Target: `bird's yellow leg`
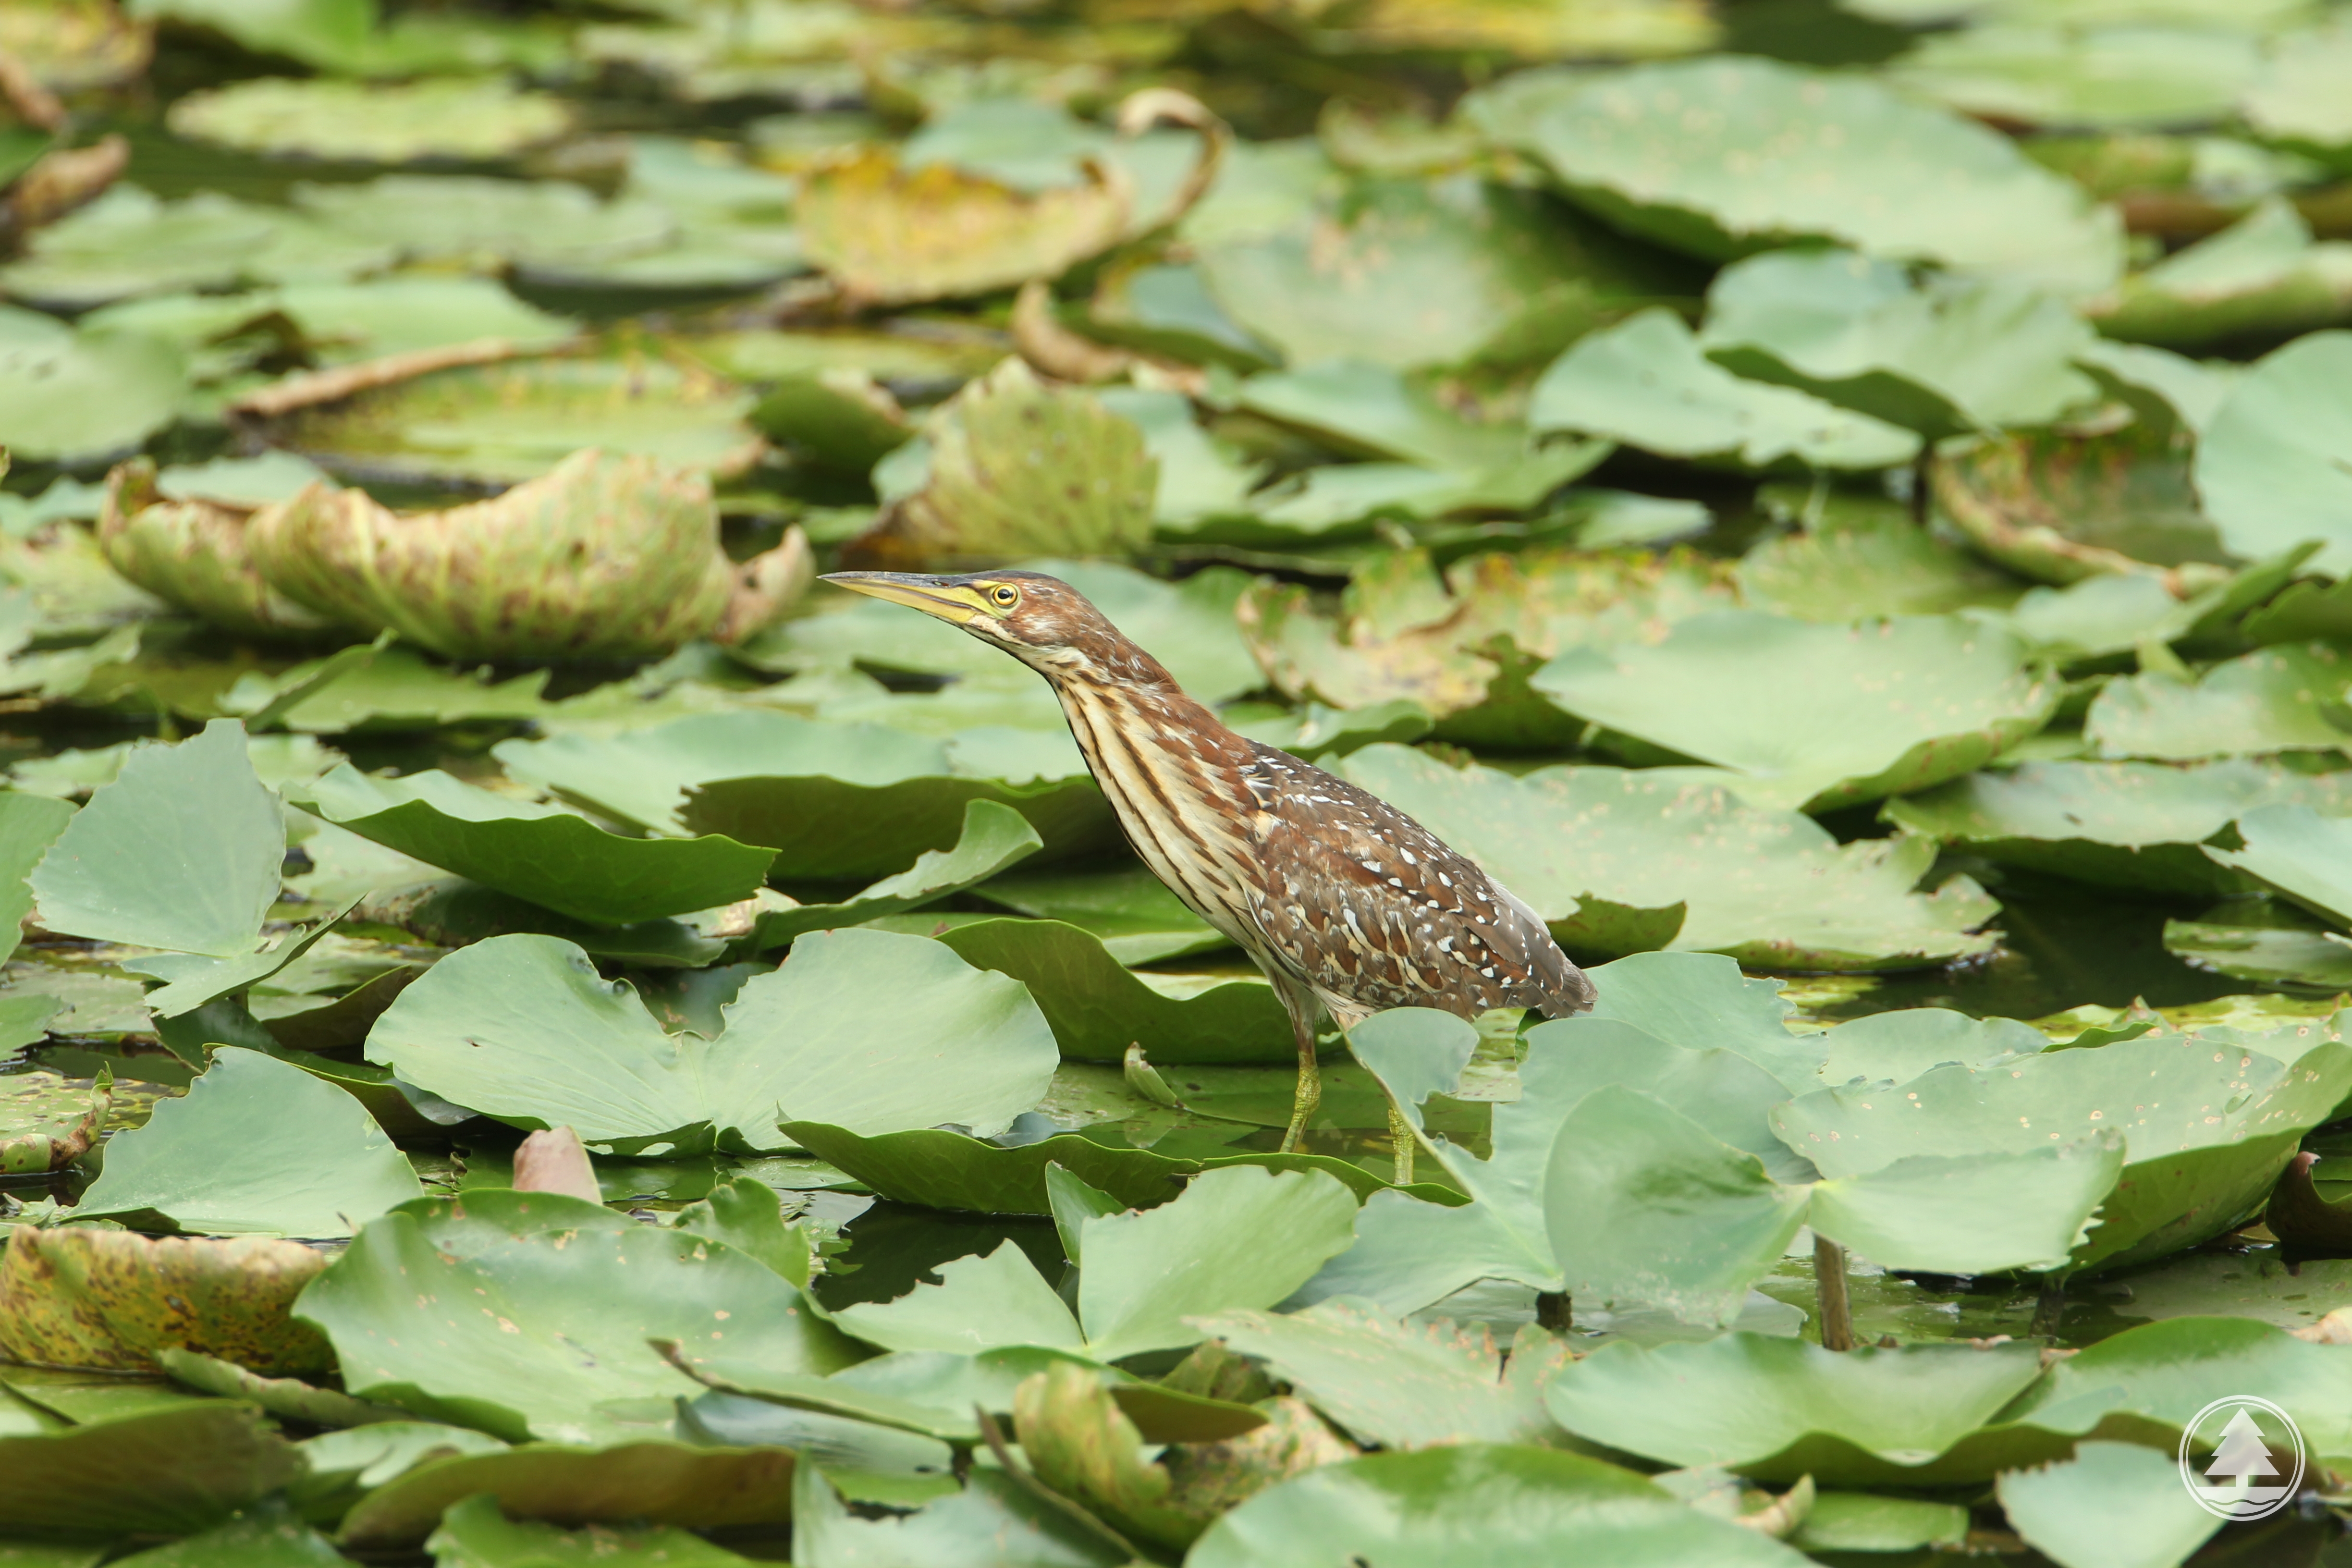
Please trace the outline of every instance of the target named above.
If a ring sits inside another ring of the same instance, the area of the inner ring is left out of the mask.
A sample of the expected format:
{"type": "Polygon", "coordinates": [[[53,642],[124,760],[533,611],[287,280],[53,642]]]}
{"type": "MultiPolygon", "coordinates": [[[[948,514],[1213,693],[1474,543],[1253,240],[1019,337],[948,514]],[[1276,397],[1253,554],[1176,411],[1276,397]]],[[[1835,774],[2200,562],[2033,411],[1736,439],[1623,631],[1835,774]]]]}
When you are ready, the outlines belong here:
{"type": "Polygon", "coordinates": [[[1293,1016],[1299,1063],[1293,1110],[1279,1152],[1294,1152],[1307,1125],[1319,1106],[1321,1085],[1312,1014],[1303,1018],[1293,1016]]]}

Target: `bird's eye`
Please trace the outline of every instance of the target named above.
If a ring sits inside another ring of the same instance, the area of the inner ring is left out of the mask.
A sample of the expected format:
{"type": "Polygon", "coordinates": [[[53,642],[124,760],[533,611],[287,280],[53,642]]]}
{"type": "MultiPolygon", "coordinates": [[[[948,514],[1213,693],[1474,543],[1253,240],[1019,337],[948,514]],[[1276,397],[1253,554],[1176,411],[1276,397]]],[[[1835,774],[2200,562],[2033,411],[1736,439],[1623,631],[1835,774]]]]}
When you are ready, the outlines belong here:
{"type": "Polygon", "coordinates": [[[1019,597],[1018,590],[1011,585],[999,585],[992,589],[991,596],[997,605],[1009,607],[1015,604],[1019,597]]]}

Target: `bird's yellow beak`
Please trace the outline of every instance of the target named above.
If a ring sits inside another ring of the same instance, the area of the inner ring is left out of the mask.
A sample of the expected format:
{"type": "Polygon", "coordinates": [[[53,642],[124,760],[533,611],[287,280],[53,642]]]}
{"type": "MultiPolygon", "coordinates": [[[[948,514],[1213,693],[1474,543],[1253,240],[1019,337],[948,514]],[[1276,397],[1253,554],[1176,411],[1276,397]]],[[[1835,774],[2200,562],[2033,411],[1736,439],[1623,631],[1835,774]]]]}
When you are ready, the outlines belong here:
{"type": "Polygon", "coordinates": [[[896,573],[837,573],[824,575],[822,580],[857,593],[910,606],[959,626],[988,612],[978,590],[950,578],[896,573]]]}

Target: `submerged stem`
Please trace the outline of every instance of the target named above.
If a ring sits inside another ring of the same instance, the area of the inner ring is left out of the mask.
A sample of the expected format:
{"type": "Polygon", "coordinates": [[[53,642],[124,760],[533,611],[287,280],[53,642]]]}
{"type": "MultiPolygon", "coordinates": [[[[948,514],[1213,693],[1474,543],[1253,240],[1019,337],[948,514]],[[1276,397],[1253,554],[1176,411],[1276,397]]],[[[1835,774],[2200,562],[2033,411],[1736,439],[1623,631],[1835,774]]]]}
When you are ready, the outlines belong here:
{"type": "Polygon", "coordinates": [[[1855,1348],[1843,1247],[1818,1234],[1815,1238],[1815,1263],[1822,1344],[1825,1349],[1843,1352],[1855,1348]]]}

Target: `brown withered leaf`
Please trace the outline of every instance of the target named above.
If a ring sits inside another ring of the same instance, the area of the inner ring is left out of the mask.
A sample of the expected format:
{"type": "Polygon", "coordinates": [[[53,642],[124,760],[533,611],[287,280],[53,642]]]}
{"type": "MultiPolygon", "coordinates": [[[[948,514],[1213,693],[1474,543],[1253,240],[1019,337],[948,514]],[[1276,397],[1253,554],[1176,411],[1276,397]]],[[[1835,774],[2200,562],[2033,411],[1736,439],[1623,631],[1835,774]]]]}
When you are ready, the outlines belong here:
{"type": "Polygon", "coordinates": [[[315,1331],[290,1320],[294,1297],[328,1265],[323,1254],[292,1242],[256,1237],[228,1240],[144,1237],[132,1232],[77,1226],[47,1229],[18,1225],[0,1261],[0,1351],[19,1361],[46,1365],[154,1370],[158,1350],[173,1347],[201,1352],[270,1375],[315,1371],[332,1365],[331,1351],[315,1331]]]}
{"type": "Polygon", "coordinates": [[[330,620],[273,588],[257,569],[248,549],[248,528],[256,510],[204,499],[167,500],[156,489],[156,468],[152,459],[142,457],[117,466],[110,474],[96,535],[108,561],[130,582],[228,631],[268,638],[309,638],[331,627],[330,620]]]}
{"type": "Polygon", "coordinates": [[[896,569],[950,568],[1034,555],[1084,556],[1125,553],[1143,548],[1150,539],[1159,467],[1136,425],[1108,410],[1083,390],[1044,384],[1020,359],[1008,359],[985,377],[968,384],[933,415],[926,428],[931,448],[929,476],[921,489],[897,502],[877,526],[845,546],[845,563],[896,569]]]}

